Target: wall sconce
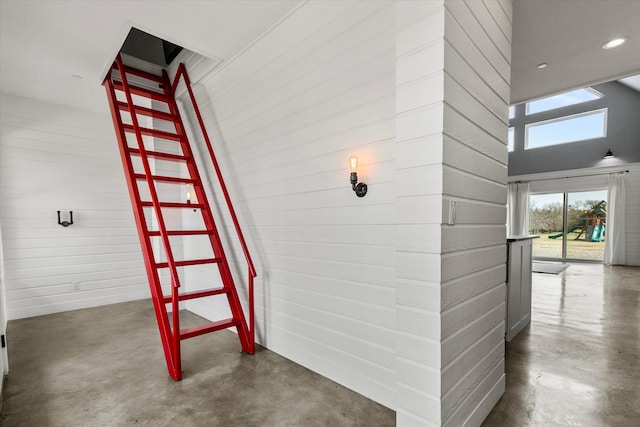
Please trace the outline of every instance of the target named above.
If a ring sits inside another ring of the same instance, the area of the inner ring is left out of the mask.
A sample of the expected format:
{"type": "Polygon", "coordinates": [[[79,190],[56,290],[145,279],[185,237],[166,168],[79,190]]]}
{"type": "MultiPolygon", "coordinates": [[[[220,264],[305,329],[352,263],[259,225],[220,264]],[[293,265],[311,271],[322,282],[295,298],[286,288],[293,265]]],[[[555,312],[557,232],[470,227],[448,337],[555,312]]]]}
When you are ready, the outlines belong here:
{"type": "Polygon", "coordinates": [[[604,156],[603,158],[606,159],[610,159],[615,157],[610,148],[609,148],[607,152],[604,156]]]}
{"type": "Polygon", "coordinates": [[[367,185],[362,182],[358,183],[357,170],[357,161],[359,160],[354,156],[349,159],[350,168],[351,172],[350,177],[350,181],[352,185],[352,188],[358,197],[364,197],[367,192],[367,185]]]}
{"type": "MultiPolygon", "coordinates": [[[[193,198],[193,202],[197,204],[197,200],[195,195],[195,191],[193,191],[193,190],[193,186],[191,185],[188,186],[192,189],[192,191],[187,191],[186,194],[186,203],[188,204],[192,204],[192,196],[193,198]]],[[[196,210],[194,207],[193,211],[195,212],[196,210]]]]}
{"type": "Polygon", "coordinates": [[[68,221],[61,221],[60,211],[57,211],[58,219],[58,224],[63,226],[64,227],[68,227],[68,226],[73,224],[73,212],[71,211],[69,211],[69,216],[70,220],[68,221]]]}

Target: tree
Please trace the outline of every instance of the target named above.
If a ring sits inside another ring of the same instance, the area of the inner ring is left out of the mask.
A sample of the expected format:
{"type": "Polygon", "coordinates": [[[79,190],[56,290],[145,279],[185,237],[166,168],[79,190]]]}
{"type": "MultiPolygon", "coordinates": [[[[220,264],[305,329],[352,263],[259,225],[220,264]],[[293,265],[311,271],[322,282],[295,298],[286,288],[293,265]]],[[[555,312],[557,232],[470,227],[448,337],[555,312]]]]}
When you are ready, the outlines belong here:
{"type": "MultiPolygon", "coordinates": [[[[561,233],[563,230],[563,204],[560,202],[547,203],[541,207],[536,206],[536,202],[532,202],[530,206],[530,234],[551,233],[561,233]]],[[[606,201],[590,200],[582,200],[569,205],[568,210],[568,229],[579,226],[581,221],[594,216],[606,217],[606,201]]]]}
{"type": "Polygon", "coordinates": [[[568,223],[570,228],[580,225],[580,222],[588,218],[597,216],[602,217],[606,217],[606,201],[592,200],[588,200],[584,201],[578,201],[569,205],[568,214],[568,223]]]}
{"type": "Polygon", "coordinates": [[[555,202],[553,203],[549,203],[539,208],[533,203],[530,208],[530,233],[535,234],[554,232],[562,232],[563,228],[563,214],[562,203],[555,202]]]}

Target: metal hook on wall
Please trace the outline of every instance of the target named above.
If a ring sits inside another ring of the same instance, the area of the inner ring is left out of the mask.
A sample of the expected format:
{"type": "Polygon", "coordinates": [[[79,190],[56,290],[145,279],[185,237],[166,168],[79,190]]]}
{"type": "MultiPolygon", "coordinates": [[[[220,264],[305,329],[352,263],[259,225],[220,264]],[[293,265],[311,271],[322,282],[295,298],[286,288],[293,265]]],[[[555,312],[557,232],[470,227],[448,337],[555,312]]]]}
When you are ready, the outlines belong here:
{"type": "Polygon", "coordinates": [[[69,221],[61,221],[60,216],[60,211],[57,211],[58,217],[58,224],[63,226],[64,227],[68,227],[68,226],[73,224],[73,212],[71,211],[69,211],[69,215],[70,219],[69,221]]]}

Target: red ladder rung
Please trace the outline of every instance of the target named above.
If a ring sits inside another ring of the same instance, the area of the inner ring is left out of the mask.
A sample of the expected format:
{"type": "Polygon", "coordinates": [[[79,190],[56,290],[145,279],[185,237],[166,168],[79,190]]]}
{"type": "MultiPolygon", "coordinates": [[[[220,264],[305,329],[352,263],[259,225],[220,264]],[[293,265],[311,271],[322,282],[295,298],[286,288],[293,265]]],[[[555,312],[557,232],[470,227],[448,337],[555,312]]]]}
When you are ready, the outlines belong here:
{"type": "MultiPolygon", "coordinates": [[[[147,156],[161,159],[185,162],[189,161],[189,157],[185,156],[168,153],[154,151],[146,150],[147,156]]],[[[135,155],[140,156],[140,150],[136,148],[129,148],[128,150],[131,155],[135,155]]]]}
{"type": "MultiPolygon", "coordinates": [[[[209,258],[207,259],[188,260],[182,261],[175,261],[174,263],[176,267],[190,266],[193,265],[211,264],[220,262],[220,258],[209,258]]],[[[165,262],[161,263],[157,263],[155,268],[165,268],[169,267],[168,263],[165,262]]]]}
{"type": "MultiPolygon", "coordinates": [[[[131,94],[167,103],[170,101],[165,94],[161,92],[156,92],[152,90],[137,86],[133,85],[129,82],[129,88],[131,94]]],[[[122,83],[114,80],[113,85],[114,89],[124,91],[122,83]]]]}
{"type": "MultiPolygon", "coordinates": [[[[193,203],[166,202],[159,202],[159,206],[163,208],[185,208],[200,209],[204,209],[205,207],[203,204],[193,203]]],[[[153,202],[147,201],[149,202],[141,202],[142,206],[147,207],[153,207],[153,202]]]]}
{"type": "MultiPolygon", "coordinates": [[[[155,181],[171,183],[195,184],[197,180],[190,178],[186,178],[166,176],[152,175],[151,178],[155,181]]],[[[147,179],[145,174],[134,174],[135,178],[139,180],[145,180],[147,179]]]]}
{"type": "MultiPolygon", "coordinates": [[[[153,74],[145,71],[132,68],[126,65],[123,66],[126,73],[154,81],[162,84],[163,80],[162,76],[153,74]]],[[[117,65],[115,64],[111,67],[115,70],[119,71],[117,65]]]]}
{"type": "MultiPolygon", "coordinates": [[[[137,114],[155,118],[167,121],[173,122],[178,121],[176,117],[170,113],[160,111],[145,107],[139,106],[134,106],[134,112],[137,114]]],[[[119,109],[123,111],[129,112],[130,111],[128,103],[118,101],[117,104],[119,109]]]]}
{"type": "Polygon", "coordinates": [[[195,327],[180,330],[180,339],[182,340],[190,338],[212,332],[229,328],[238,325],[238,321],[232,318],[218,321],[195,327]]]}
{"type": "MultiPolygon", "coordinates": [[[[139,127],[140,133],[143,135],[155,137],[167,140],[170,140],[180,142],[182,138],[181,136],[173,133],[152,129],[147,128],[139,127]]],[[[130,133],[135,133],[134,127],[132,125],[124,124],[123,125],[124,130],[130,133]]]]}
{"type": "MultiPolygon", "coordinates": [[[[167,233],[168,236],[177,236],[198,235],[208,235],[213,233],[208,230],[168,230],[167,233]]],[[[149,236],[160,236],[162,232],[155,230],[157,231],[148,231],[149,236]]]]}
{"type": "MultiPolygon", "coordinates": [[[[228,289],[224,288],[218,288],[216,289],[210,289],[194,291],[182,293],[178,295],[178,300],[183,301],[191,299],[200,298],[218,295],[228,293],[228,289]]],[[[172,297],[165,295],[164,298],[164,303],[168,303],[172,302],[172,297]]]]}

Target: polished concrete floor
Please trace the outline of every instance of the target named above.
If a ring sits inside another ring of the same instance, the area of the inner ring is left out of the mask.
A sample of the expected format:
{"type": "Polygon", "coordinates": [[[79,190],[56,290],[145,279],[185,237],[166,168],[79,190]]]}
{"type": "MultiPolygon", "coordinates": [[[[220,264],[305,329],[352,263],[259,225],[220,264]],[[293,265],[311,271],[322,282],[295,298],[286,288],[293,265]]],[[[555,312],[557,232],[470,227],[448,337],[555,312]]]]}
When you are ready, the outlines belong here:
{"type": "MultiPolygon", "coordinates": [[[[395,413],[364,398],[267,350],[261,349],[253,356],[241,354],[236,336],[229,332],[221,332],[185,341],[183,345],[184,380],[176,383],[167,376],[150,302],[140,301],[9,322],[8,330],[11,372],[4,393],[4,405],[0,422],[1,426],[247,426],[395,426],[395,413]]],[[[482,426],[488,427],[561,426],[640,427],[640,268],[581,264],[573,264],[561,275],[534,274],[532,324],[507,345],[507,391],[482,426]]]]}
{"type": "Polygon", "coordinates": [[[640,267],[612,267],[599,264],[576,264],[559,275],[533,273],[532,324],[507,344],[506,365],[506,392],[482,426],[553,426],[640,427],[640,267]]]}
{"type": "MultiPolygon", "coordinates": [[[[244,426],[391,426],[396,421],[394,412],[363,397],[270,351],[259,348],[255,355],[242,354],[237,336],[227,330],[183,341],[182,348],[184,379],[178,383],[168,377],[150,300],[145,300],[13,321],[8,324],[10,373],[3,392],[4,402],[0,423],[3,427],[88,426],[244,426]]],[[[201,321],[187,312],[184,326],[201,321]]]]}

